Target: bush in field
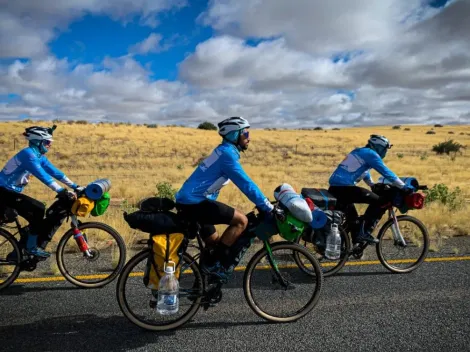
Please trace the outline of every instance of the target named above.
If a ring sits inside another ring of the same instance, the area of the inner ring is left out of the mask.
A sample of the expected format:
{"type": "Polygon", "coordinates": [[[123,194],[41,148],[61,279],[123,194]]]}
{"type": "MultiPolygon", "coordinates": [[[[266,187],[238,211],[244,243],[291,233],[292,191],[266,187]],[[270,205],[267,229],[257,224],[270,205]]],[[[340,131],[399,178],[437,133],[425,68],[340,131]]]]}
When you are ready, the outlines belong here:
{"type": "Polygon", "coordinates": [[[435,124],[434,127],[445,127],[441,124],[435,124]]]}
{"type": "Polygon", "coordinates": [[[313,130],[323,130],[323,128],[318,126],[318,127],[313,128],[313,130]]]}
{"type": "Polygon", "coordinates": [[[391,128],[395,130],[401,129],[401,126],[400,125],[396,125],[391,128]]]}
{"type": "Polygon", "coordinates": [[[462,153],[461,149],[467,148],[463,145],[450,139],[450,140],[445,141],[437,144],[433,146],[432,151],[437,152],[435,153],[439,155],[446,154],[448,155],[452,153],[455,155],[457,153],[462,153]]]}
{"type": "Polygon", "coordinates": [[[431,130],[429,131],[428,131],[425,133],[431,135],[432,134],[436,134],[436,132],[431,130]]]}
{"type": "Polygon", "coordinates": [[[439,202],[447,207],[451,210],[457,210],[462,208],[465,202],[464,197],[460,188],[456,187],[454,190],[450,190],[445,184],[436,184],[431,188],[424,191],[426,196],[425,200],[425,204],[429,204],[433,202],[439,202]]]}
{"type": "Polygon", "coordinates": [[[405,128],[404,131],[410,131],[410,128],[405,128]]]}
{"type": "Polygon", "coordinates": [[[199,129],[208,130],[217,130],[217,127],[213,124],[210,122],[206,121],[200,124],[199,124],[197,128],[199,129]]]}
{"type": "Polygon", "coordinates": [[[146,127],[149,128],[156,128],[159,126],[156,124],[147,124],[146,127]]]}
{"type": "Polygon", "coordinates": [[[178,189],[174,189],[171,183],[165,182],[159,182],[156,186],[156,191],[155,196],[158,197],[162,197],[172,199],[174,202],[175,198],[175,195],[178,189]]]}

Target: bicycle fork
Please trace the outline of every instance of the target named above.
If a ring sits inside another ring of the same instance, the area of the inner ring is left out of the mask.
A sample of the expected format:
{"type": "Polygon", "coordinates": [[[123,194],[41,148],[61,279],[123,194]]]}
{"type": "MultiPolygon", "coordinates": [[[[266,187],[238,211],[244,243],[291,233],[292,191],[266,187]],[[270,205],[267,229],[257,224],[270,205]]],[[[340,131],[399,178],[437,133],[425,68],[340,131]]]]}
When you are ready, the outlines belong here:
{"type": "Polygon", "coordinates": [[[269,241],[265,240],[264,245],[267,251],[268,255],[268,260],[274,272],[272,278],[272,283],[279,283],[283,288],[287,290],[291,285],[288,280],[285,280],[281,274],[279,270],[279,268],[273,256],[272,250],[269,241]]]}
{"type": "Polygon", "coordinates": [[[93,257],[85,237],[78,227],[78,223],[75,216],[73,216],[72,219],[72,230],[74,234],[73,236],[80,250],[84,255],[86,257],[93,257]]]}
{"type": "Polygon", "coordinates": [[[403,237],[399,228],[398,221],[395,212],[392,207],[389,210],[389,215],[393,220],[393,222],[391,226],[393,236],[395,244],[404,247],[406,247],[406,243],[404,238],[403,237]]]}

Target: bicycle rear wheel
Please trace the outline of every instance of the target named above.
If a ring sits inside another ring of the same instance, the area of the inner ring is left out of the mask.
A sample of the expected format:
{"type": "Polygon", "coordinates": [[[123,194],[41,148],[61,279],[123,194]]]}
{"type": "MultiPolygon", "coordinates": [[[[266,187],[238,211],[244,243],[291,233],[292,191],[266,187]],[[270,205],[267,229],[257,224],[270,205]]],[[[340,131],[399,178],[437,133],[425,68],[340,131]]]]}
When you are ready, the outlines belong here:
{"type": "Polygon", "coordinates": [[[16,279],[20,275],[20,271],[21,251],[16,238],[3,228],[0,228],[0,290],[4,289],[11,285],[16,279]],[[14,259],[8,258],[7,260],[7,256],[11,257],[14,259]]]}
{"type": "MultiPolygon", "coordinates": [[[[347,234],[341,226],[339,229],[341,240],[341,254],[339,260],[331,260],[325,257],[324,250],[319,250],[319,248],[313,243],[304,239],[300,236],[297,238],[296,243],[309,249],[315,256],[319,262],[323,273],[323,277],[328,277],[333,275],[340,271],[344,266],[348,259],[352,247],[351,240],[347,234]]],[[[295,252],[294,255],[295,260],[300,269],[302,269],[305,273],[314,275],[315,273],[309,268],[305,267],[299,257],[298,252],[295,252]]]]}
{"type": "Polygon", "coordinates": [[[146,250],[137,254],[126,264],[117,281],[116,293],[118,302],[122,313],[134,324],[144,329],[154,331],[164,331],[174,329],[188,322],[197,312],[200,306],[204,290],[204,281],[197,264],[193,258],[186,254],[183,255],[183,259],[179,281],[179,311],[173,315],[163,316],[158,313],[155,307],[151,307],[149,303],[156,299],[151,290],[144,285],[143,280],[144,271],[152,251],[146,250]]]}
{"type": "Polygon", "coordinates": [[[320,296],[323,280],[322,270],[316,258],[304,247],[291,242],[278,242],[271,245],[271,250],[264,248],[258,251],[251,259],[247,266],[244,277],[244,291],[245,297],[251,309],[259,316],[267,320],[275,322],[290,322],[300,319],[312,310],[317,303],[320,296]],[[310,272],[308,274],[298,267],[296,261],[296,256],[310,272]],[[291,295],[295,289],[296,295],[291,295]]]}
{"type": "Polygon", "coordinates": [[[429,248],[429,234],[424,224],[419,220],[411,216],[403,215],[397,216],[398,226],[396,230],[393,219],[389,219],[381,228],[378,235],[379,242],[376,247],[377,255],[382,265],[392,272],[399,273],[408,273],[419,267],[426,258],[429,248]],[[404,244],[396,240],[393,232],[399,230],[405,242],[404,244]]]}
{"type": "Polygon", "coordinates": [[[59,269],[62,274],[68,281],[77,286],[87,288],[93,288],[102,287],[108,284],[114,280],[122,269],[125,263],[126,255],[126,249],[124,241],[118,232],[111,227],[105,224],[97,222],[89,222],[85,223],[81,223],[78,227],[86,239],[92,255],[91,257],[86,256],[80,250],[73,236],[73,230],[71,229],[61,238],[57,250],[57,262],[59,269]]]}

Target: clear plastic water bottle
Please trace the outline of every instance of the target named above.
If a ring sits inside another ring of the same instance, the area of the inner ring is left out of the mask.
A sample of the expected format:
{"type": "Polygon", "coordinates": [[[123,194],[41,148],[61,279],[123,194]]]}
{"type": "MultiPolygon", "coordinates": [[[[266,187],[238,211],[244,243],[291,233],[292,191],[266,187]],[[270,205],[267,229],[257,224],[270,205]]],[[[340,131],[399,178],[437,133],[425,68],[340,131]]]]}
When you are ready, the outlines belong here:
{"type": "Polygon", "coordinates": [[[175,275],[175,263],[171,261],[165,266],[165,275],[160,279],[158,291],[157,306],[157,312],[162,315],[169,315],[177,313],[179,308],[179,283],[175,275]],[[173,266],[169,265],[171,262],[173,266]]]}
{"type": "Polygon", "coordinates": [[[341,238],[339,232],[338,225],[336,224],[332,224],[331,226],[331,230],[327,237],[326,242],[326,246],[325,255],[328,259],[332,260],[336,260],[340,258],[341,250],[341,238]]]}

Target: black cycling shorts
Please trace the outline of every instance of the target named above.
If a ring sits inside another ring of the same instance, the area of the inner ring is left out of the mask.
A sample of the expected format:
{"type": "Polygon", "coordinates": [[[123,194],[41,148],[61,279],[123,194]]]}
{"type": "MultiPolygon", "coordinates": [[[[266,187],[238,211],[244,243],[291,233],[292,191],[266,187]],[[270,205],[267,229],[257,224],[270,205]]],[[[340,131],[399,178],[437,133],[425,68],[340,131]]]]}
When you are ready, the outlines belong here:
{"type": "Polygon", "coordinates": [[[194,204],[185,204],[177,203],[176,207],[180,213],[180,215],[191,221],[197,222],[202,226],[201,233],[201,237],[204,239],[216,232],[215,225],[222,224],[230,225],[234,216],[235,209],[223,203],[216,201],[205,200],[200,203],[194,204]]]}

